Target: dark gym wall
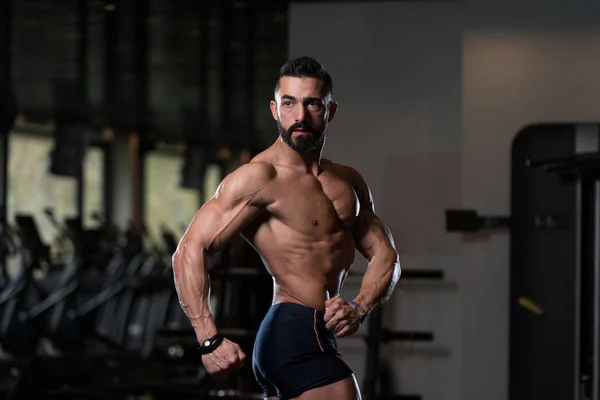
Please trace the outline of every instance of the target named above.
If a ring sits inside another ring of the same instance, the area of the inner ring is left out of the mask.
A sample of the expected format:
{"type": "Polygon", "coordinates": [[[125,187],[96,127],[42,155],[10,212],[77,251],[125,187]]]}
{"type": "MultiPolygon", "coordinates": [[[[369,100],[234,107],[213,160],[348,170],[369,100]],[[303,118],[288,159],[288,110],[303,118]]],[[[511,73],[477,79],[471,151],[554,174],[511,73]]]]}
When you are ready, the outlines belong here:
{"type": "MultiPolygon", "coordinates": [[[[388,352],[403,392],[419,392],[426,398],[449,400],[507,400],[509,263],[508,236],[500,232],[487,237],[464,237],[444,232],[444,209],[457,207],[474,208],[487,215],[509,215],[510,145],[517,131],[532,122],[597,121],[600,98],[600,58],[593,50],[600,44],[600,5],[587,0],[522,1],[482,1],[322,4],[295,4],[290,11],[291,56],[306,54],[319,58],[333,73],[335,94],[341,106],[331,129],[325,153],[338,161],[355,165],[369,181],[378,210],[393,231],[405,268],[442,268],[459,285],[456,291],[413,290],[407,283],[390,304],[395,310],[387,324],[398,328],[432,330],[437,335],[433,347],[448,352],[418,351],[424,345],[398,345],[388,352]]],[[[340,343],[361,381],[363,360],[359,343],[348,341],[340,343]]],[[[349,285],[346,291],[353,294],[358,285],[349,285]]],[[[360,256],[355,267],[365,268],[360,256]]]]}

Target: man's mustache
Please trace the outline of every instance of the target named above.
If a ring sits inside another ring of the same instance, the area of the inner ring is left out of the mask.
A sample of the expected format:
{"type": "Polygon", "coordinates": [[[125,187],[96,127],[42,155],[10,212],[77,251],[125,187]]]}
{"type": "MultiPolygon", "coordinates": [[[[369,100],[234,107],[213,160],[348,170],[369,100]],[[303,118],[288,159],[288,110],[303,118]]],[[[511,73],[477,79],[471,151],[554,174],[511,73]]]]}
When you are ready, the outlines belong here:
{"type": "Polygon", "coordinates": [[[308,126],[302,123],[295,123],[288,129],[288,133],[291,134],[295,131],[298,130],[304,131],[312,133],[315,133],[315,130],[308,126]]]}

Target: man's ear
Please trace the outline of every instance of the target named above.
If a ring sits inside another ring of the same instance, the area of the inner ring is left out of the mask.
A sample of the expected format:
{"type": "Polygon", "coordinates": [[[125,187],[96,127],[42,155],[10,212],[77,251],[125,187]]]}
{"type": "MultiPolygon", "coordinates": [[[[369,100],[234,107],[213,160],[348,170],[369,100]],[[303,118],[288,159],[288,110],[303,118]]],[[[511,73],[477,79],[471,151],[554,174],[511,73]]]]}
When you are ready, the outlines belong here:
{"type": "Polygon", "coordinates": [[[273,117],[277,122],[278,120],[277,103],[273,100],[271,100],[270,105],[270,109],[273,117]]]}
{"type": "Polygon", "coordinates": [[[332,121],[335,116],[337,112],[338,107],[338,103],[332,100],[329,104],[328,121],[328,122],[332,121]]]}

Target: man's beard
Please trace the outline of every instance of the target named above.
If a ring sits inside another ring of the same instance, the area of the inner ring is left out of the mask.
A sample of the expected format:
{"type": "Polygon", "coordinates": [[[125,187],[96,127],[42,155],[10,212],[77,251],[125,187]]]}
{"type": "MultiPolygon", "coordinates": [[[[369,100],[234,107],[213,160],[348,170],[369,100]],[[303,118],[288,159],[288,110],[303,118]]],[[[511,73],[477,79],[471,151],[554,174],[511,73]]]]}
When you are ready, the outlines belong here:
{"type": "Polygon", "coordinates": [[[277,121],[277,125],[279,133],[281,136],[283,141],[292,149],[300,153],[308,153],[320,149],[323,145],[326,134],[326,128],[321,133],[301,123],[296,123],[291,126],[287,130],[283,128],[280,121],[277,121]],[[307,133],[304,135],[294,137],[292,133],[296,130],[301,130],[307,133]]]}

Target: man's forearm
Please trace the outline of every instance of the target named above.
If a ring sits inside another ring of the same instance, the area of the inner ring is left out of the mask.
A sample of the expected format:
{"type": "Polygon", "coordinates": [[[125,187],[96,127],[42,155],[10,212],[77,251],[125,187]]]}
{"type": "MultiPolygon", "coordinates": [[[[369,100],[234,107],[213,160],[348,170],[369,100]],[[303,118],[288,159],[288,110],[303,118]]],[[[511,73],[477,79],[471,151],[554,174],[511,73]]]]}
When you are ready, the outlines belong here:
{"type": "Polygon", "coordinates": [[[398,254],[394,251],[390,251],[383,254],[374,256],[363,277],[360,290],[354,301],[358,303],[367,313],[385,303],[390,297],[401,275],[401,269],[398,254]]]}
{"type": "Polygon", "coordinates": [[[198,341],[214,336],[217,332],[210,306],[210,281],[206,266],[206,250],[200,247],[196,248],[190,244],[185,244],[173,255],[173,269],[175,281],[175,285],[181,307],[189,319],[195,331],[198,341]]]}

